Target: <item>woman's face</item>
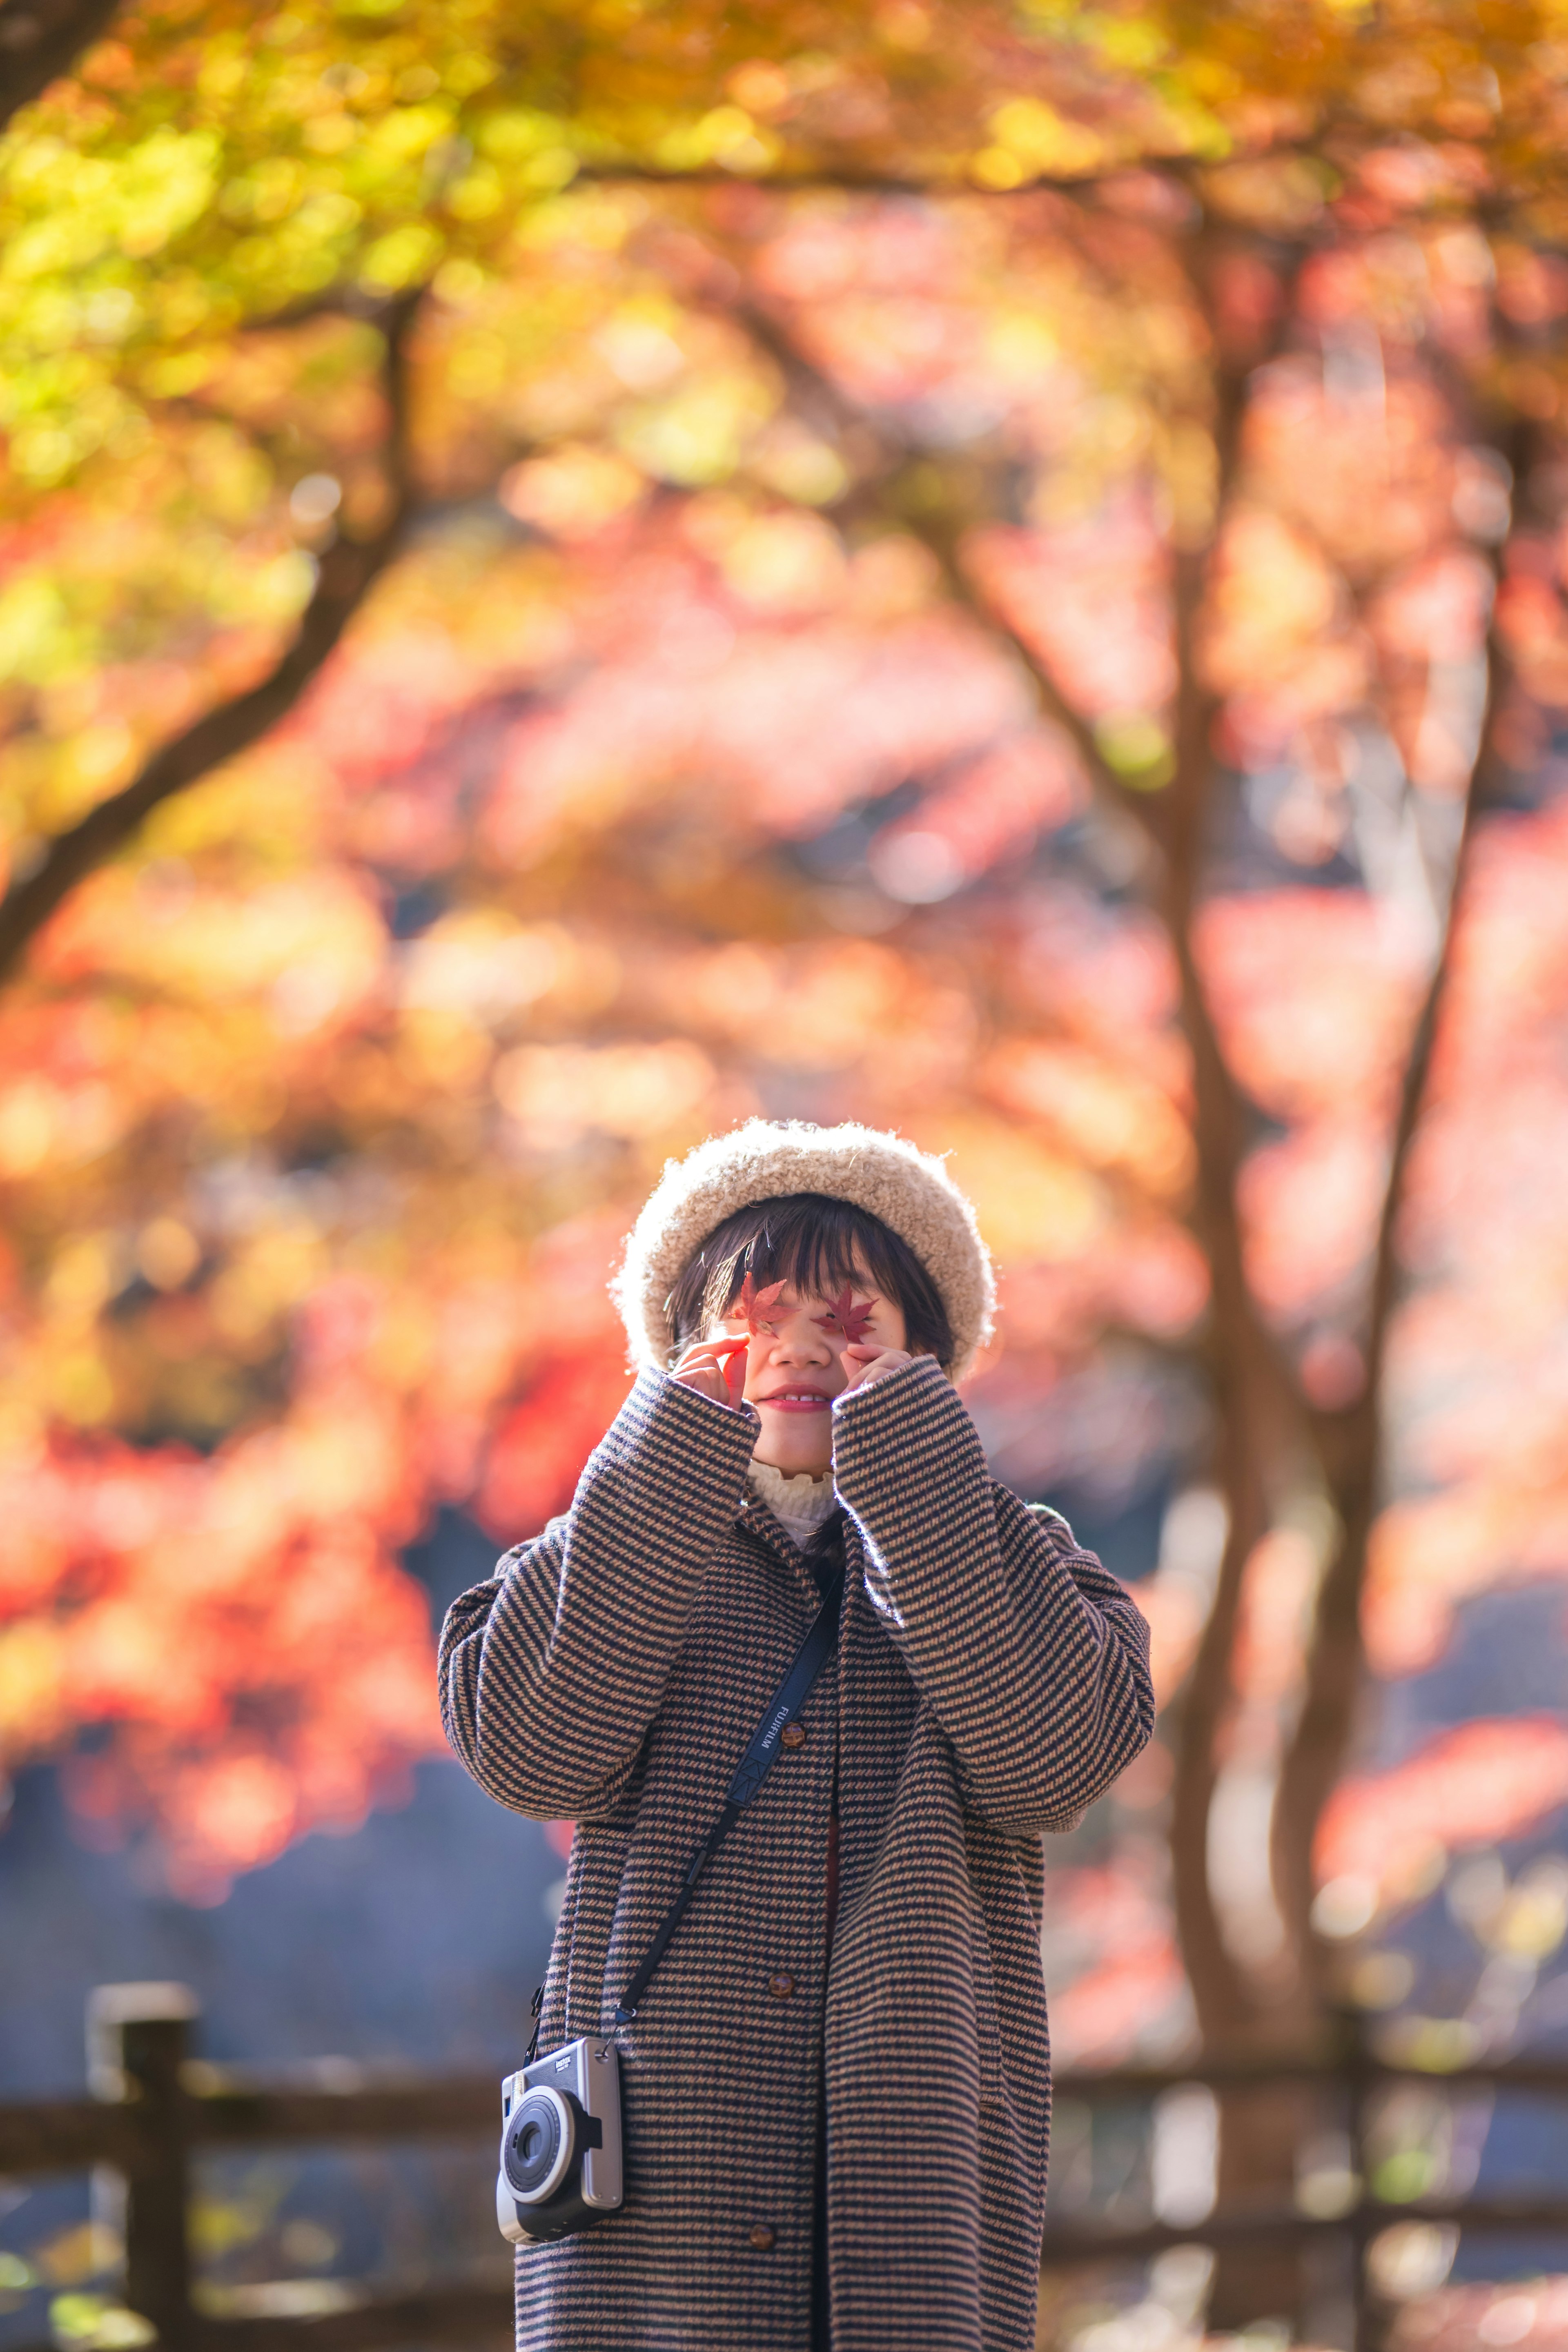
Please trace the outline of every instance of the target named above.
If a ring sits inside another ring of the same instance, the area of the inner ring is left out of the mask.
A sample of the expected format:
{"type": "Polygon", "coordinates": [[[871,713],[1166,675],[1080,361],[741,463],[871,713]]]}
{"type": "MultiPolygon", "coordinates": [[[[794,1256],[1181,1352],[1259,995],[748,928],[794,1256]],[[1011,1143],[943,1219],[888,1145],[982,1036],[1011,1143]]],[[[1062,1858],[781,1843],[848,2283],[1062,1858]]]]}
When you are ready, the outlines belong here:
{"type": "MultiPolygon", "coordinates": [[[[847,1386],[857,1366],[844,1364],[844,1352],[850,1338],[834,1314],[834,1301],[802,1294],[787,1282],[767,1307],[749,1346],[743,1395],[757,1411],[761,1425],[753,1458],[789,1475],[824,1475],[831,1465],[832,1442],[831,1402],[847,1386]]],[[[879,1295],[869,1277],[858,1271],[852,1288],[856,1327],[859,1346],[903,1349],[907,1344],[902,1309],[879,1295]]],[[[744,1331],[745,1318],[734,1311],[709,1329],[710,1339],[744,1331]]]]}

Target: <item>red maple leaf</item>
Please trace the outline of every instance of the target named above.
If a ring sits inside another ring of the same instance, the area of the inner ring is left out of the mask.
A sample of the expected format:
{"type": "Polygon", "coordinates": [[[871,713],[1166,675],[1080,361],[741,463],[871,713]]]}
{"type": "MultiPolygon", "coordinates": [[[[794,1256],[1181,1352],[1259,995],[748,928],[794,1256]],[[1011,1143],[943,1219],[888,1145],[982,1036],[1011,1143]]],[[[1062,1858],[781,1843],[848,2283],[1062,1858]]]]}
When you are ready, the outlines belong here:
{"type": "Polygon", "coordinates": [[[749,1272],[744,1278],[740,1294],[729,1311],[730,1317],[741,1317],[746,1321],[749,1332],[754,1335],[768,1326],[769,1315],[783,1291],[784,1282],[780,1280],[758,1291],[749,1272]]]}
{"type": "Polygon", "coordinates": [[[814,1320],[823,1328],[831,1329],[836,1326],[841,1329],[849,1344],[861,1344],[868,1325],[873,1315],[877,1302],[875,1297],[859,1307],[855,1304],[852,1287],[845,1286],[834,1301],[827,1315],[816,1317],[814,1320]]]}
{"type": "Polygon", "coordinates": [[[721,1370],[727,1388],[732,1391],[738,1386],[730,1370],[734,1359],[747,1353],[752,1338],[768,1327],[765,1318],[784,1288],[782,1280],[757,1291],[752,1276],[746,1274],[740,1294],[728,1311],[726,1319],[743,1318],[747,1326],[746,1332],[712,1341],[714,1360],[721,1370]]]}

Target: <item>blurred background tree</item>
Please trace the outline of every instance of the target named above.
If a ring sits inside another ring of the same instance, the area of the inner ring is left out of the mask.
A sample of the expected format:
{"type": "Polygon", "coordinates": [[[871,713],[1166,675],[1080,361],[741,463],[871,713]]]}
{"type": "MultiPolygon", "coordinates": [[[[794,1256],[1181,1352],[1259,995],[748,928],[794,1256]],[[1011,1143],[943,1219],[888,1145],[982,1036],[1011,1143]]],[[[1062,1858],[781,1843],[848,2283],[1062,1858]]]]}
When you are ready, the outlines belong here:
{"type": "MultiPolygon", "coordinates": [[[[1568,1728],[1533,1600],[1568,1568],[1561,1141],[1568,1133],[1563,367],[1568,40],[1546,5],[1072,7],[501,5],[498,0],[47,9],[7,0],[0,37],[25,100],[0,152],[0,419],[8,456],[0,642],[5,1367],[0,1374],[0,1738],[12,1765],[57,1758],[85,1834],[134,1841],[184,1900],[206,1903],[311,1828],[353,1823],[437,1746],[426,1604],[399,1557],[446,1507],[510,1543],[563,1506],[626,1381],[603,1280],[662,1158],[749,1111],[890,1123],[951,1155],[1003,1263],[1002,1332],[969,1393],[999,1475],[1067,1501],[1149,1608],[1163,1709],[1157,1745],[1056,1867],[1047,1938],[1058,2048],[1088,2058],[1321,2041],[1346,2002],[1385,2011],[1394,2045],[1448,2063],[1568,2014],[1537,1981],[1568,1920],[1562,1871],[1477,1893],[1476,1855],[1544,1835],[1568,1796],[1568,1728]],[[1498,1686],[1444,1669],[1481,1596],[1519,1589],[1498,1686]],[[1403,1948],[1444,1888],[1471,1958],[1433,1976],[1403,1948]]],[[[1277,2101],[1226,2105],[1220,2188],[1273,2195],[1303,2173],[1304,2116],[1277,2101]]],[[[1216,2284],[1217,2321],[1300,2304],[1300,2283],[1237,2257],[1216,2284]]]]}

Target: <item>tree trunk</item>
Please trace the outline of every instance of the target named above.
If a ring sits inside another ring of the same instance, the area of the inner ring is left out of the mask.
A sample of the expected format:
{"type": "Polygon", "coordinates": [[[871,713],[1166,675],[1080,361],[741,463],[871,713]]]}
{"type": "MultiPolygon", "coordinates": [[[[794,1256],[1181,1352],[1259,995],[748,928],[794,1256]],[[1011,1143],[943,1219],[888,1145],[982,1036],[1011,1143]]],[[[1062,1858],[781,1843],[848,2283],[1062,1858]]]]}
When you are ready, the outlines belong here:
{"type": "Polygon", "coordinates": [[[13,0],[0,10],[0,128],[53,81],[70,71],[79,56],[105,31],[117,13],[118,0],[13,0]]]}

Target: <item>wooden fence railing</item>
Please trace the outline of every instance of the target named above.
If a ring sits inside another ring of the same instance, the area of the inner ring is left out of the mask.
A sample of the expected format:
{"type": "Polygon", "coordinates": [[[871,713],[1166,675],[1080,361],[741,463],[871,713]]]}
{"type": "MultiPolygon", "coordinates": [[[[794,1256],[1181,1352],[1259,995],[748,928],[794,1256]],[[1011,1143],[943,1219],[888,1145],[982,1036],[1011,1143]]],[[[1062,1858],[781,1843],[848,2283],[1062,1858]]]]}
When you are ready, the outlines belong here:
{"type": "Polygon", "coordinates": [[[1445,2093],[1468,2088],[1518,2091],[1568,2100],[1568,2061],[1523,2059],[1431,2069],[1388,2063],[1369,2047],[1359,2018],[1346,2018],[1337,2050],[1301,2059],[1279,2054],[1235,2063],[1194,2062],[1172,2068],[1131,2068],[1056,2074],[1056,2100],[1149,2102],[1173,2089],[1203,2085],[1217,2095],[1303,2088],[1315,2090],[1338,2109],[1348,2140],[1347,2194],[1332,2211],[1304,2210],[1298,2205],[1246,2204],[1216,2209],[1197,2221],[1113,2223],[1086,2218],[1047,2222],[1042,2258],[1046,2267],[1151,2256],[1179,2244],[1215,2249],[1273,2243],[1289,2247],[1337,2239],[1349,2253],[1354,2318],[1353,2352],[1382,2352],[1391,2315],[1374,2293],[1366,2254],[1373,2239],[1394,2223],[1417,2221],[1501,2234],[1561,2236],[1568,2266],[1568,2189],[1544,2188],[1540,2195],[1405,2200],[1382,2200],[1369,2190],[1367,2154],[1373,2104],[1402,2082],[1445,2093]]]}
{"type": "MultiPolygon", "coordinates": [[[[512,2331],[510,2285],[434,2284],[416,2292],[382,2294],[334,2281],[237,2290],[221,2317],[205,2309],[193,2283],[187,2231],[193,2158],[205,2149],[450,2138],[482,2143],[499,2133],[499,2084],[495,2074],[373,2081],[335,2061],[274,2085],[215,2068],[195,2057],[189,2045],[196,2005],[183,1986],[131,1985],[101,1988],[89,2002],[89,2097],[0,2105],[0,2179],[110,2167],[125,2183],[125,2307],[146,2320],[162,2352],[388,2352],[400,2346],[505,2343],[512,2331]]],[[[1217,2095],[1310,2085],[1339,2102],[1348,2128],[1353,2189],[1343,2209],[1328,2215],[1288,2207],[1221,2209],[1189,2223],[1052,2221],[1043,2252],[1047,2267],[1148,2257],[1174,2245],[1302,2244],[1335,2235],[1349,2247],[1356,2285],[1356,2352],[1373,2352],[1384,2322],[1369,2290],[1365,2255],[1370,2240],[1394,2221],[1425,2220],[1480,2231],[1562,2236],[1568,2263],[1568,2194],[1394,2203],[1369,2195],[1363,2184],[1369,2102],[1400,2081],[1435,2089],[1505,2088],[1568,2099],[1568,2062],[1519,2061],[1433,2072],[1380,2063],[1353,2035],[1338,2057],[1312,2062],[1288,2059],[1058,2074],[1058,2100],[1152,2102],[1171,2089],[1205,2084],[1217,2095]]]]}
{"type": "Polygon", "coordinates": [[[0,2105],[0,2178],[110,2167],[124,2182],[125,2305],[150,2324],[161,2352],[382,2352],[400,2345],[505,2344],[512,2332],[511,2286],[446,2284],[388,2295],[332,2282],[310,2284],[330,2307],[301,2310],[288,2286],[249,2290],[251,2307],[213,2317],[194,2294],[187,2229],[193,2158],[206,2149],[452,2138],[472,2142],[499,2137],[500,2095],[497,2074],[401,2081],[353,2080],[354,2070],[334,2061],[273,2086],[196,2061],[189,2046],[196,2004],[180,1985],[102,1987],[89,2000],[88,2028],[89,2097],[0,2105]]]}

